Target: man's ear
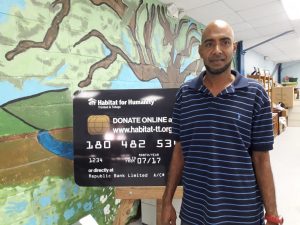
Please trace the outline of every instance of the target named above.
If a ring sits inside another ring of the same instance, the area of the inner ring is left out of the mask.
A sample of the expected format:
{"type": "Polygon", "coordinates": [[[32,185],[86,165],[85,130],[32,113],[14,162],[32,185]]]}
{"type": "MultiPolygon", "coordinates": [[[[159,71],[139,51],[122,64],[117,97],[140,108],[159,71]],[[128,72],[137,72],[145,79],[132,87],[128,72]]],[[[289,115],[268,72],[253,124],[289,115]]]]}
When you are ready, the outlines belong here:
{"type": "Polygon", "coordinates": [[[234,53],[235,53],[237,49],[237,42],[235,42],[233,43],[233,47],[234,53]]]}
{"type": "Polygon", "coordinates": [[[202,58],[201,51],[202,45],[200,43],[198,47],[198,52],[201,58],[202,58]]]}

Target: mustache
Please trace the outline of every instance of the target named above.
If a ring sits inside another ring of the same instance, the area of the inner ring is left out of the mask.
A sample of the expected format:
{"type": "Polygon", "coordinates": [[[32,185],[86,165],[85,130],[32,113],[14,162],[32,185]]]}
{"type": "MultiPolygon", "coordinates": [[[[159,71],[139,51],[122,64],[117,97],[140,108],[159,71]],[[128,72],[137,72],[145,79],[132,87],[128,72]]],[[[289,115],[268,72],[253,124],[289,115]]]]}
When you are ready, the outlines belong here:
{"type": "Polygon", "coordinates": [[[214,57],[208,59],[211,61],[224,60],[225,60],[225,57],[219,56],[221,57],[214,57]]]}

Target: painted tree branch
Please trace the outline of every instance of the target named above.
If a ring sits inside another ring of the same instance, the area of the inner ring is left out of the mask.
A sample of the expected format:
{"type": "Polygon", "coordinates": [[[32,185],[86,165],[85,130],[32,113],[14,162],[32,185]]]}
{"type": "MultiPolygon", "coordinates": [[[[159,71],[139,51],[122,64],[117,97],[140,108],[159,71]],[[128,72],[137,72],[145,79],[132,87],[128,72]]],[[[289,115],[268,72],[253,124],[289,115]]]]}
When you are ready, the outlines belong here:
{"type": "Polygon", "coordinates": [[[191,75],[189,74],[196,72],[194,73],[199,74],[201,71],[203,67],[203,61],[199,59],[197,60],[196,60],[191,63],[185,68],[183,72],[181,72],[179,78],[178,76],[178,81],[179,83],[183,83],[188,75],[191,75]]]}
{"type": "MultiPolygon", "coordinates": [[[[185,36],[186,36],[186,41],[184,49],[176,55],[175,62],[174,64],[176,65],[180,65],[180,63],[183,57],[188,57],[191,53],[192,48],[196,45],[199,45],[200,41],[195,37],[193,35],[190,39],[189,36],[190,36],[192,32],[197,32],[197,28],[196,24],[192,23],[189,26],[185,36]]],[[[183,19],[181,20],[180,20],[178,28],[175,32],[177,33],[176,35],[176,39],[179,35],[179,33],[180,33],[183,26],[183,24],[188,23],[188,20],[184,19],[183,19]]]]}
{"type": "MultiPolygon", "coordinates": [[[[97,6],[106,5],[112,9],[119,17],[121,19],[123,19],[125,12],[128,8],[129,7],[125,4],[124,4],[122,0],[90,0],[93,4],[97,6]]],[[[140,0],[137,9],[134,11],[133,16],[132,16],[128,25],[132,33],[135,33],[136,29],[136,20],[137,12],[142,4],[143,4],[143,0],[140,0]]]]}
{"type": "Polygon", "coordinates": [[[134,12],[134,13],[129,24],[129,28],[134,41],[137,47],[138,55],[139,55],[139,59],[141,64],[145,64],[146,63],[145,60],[141,46],[141,45],[138,40],[136,34],[136,29],[137,13],[143,3],[143,0],[140,0],[139,4],[137,8],[134,12]]]}
{"type": "Polygon", "coordinates": [[[150,45],[151,43],[153,28],[153,24],[155,16],[155,6],[153,5],[152,4],[151,11],[149,14],[148,4],[146,5],[147,13],[147,21],[145,22],[144,29],[144,34],[145,46],[150,63],[154,65],[154,62],[152,50],[150,45]]]}
{"type": "Polygon", "coordinates": [[[137,13],[142,5],[143,4],[143,0],[140,0],[137,8],[135,9],[137,10],[134,10],[133,16],[132,16],[128,26],[129,26],[129,27],[131,31],[131,33],[134,33],[135,35],[136,31],[136,25],[137,17],[137,13]]]}
{"type": "Polygon", "coordinates": [[[196,24],[192,23],[189,25],[188,31],[186,33],[186,40],[188,40],[189,35],[193,32],[197,32],[197,28],[196,24]]]}
{"type": "MultiPolygon", "coordinates": [[[[157,6],[158,18],[159,21],[161,25],[164,29],[164,33],[163,44],[165,46],[169,44],[171,45],[171,49],[170,54],[169,53],[172,63],[174,60],[175,45],[174,41],[176,37],[171,30],[171,27],[169,22],[166,17],[164,7],[157,6]]],[[[175,28],[176,30],[176,27],[175,28]]]]}
{"type": "Polygon", "coordinates": [[[70,8],[70,0],[56,0],[51,4],[52,8],[59,4],[63,5],[62,6],[61,9],[56,15],[52,21],[50,28],[47,31],[42,42],[37,42],[29,40],[24,40],[20,41],[16,47],[12,50],[8,52],[7,52],[5,56],[7,60],[13,60],[15,56],[31,48],[42,48],[48,50],[52,45],[58,36],[60,23],[61,23],[64,18],[65,17],[69,14],[70,8]]]}
{"type": "Polygon", "coordinates": [[[127,10],[127,5],[124,4],[122,0],[90,0],[94,5],[99,6],[104,4],[111,8],[112,10],[116,12],[118,16],[122,19],[125,13],[126,8],[127,10]]]}
{"type": "MultiPolygon", "coordinates": [[[[111,8],[119,17],[121,19],[123,19],[125,12],[128,8],[129,7],[125,4],[124,4],[122,0],[90,0],[94,5],[99,6],[103,5],[104,4],[111,8]]],[[[138,40],[136,36],[136,29],[137,13],[143,3],[143,0],[140,0],[137,8],[134,12],[132,16],[128,25],[129,28],[132,36],[137,47],[140,63],[145,64],[145,60],[142,49],[141,45],[138,40]]]]}
{"type": "MultiPolygon", "coordinates": [[[[110,50],[110,54],[101,60],[95,63],[91,66],[87,77],[78,84],[81,88],[90,85],[95,71],[100,68],[106,69],[116,61],[118,54],[126,61],[128,65],[139,80],[146,81],[151,80],[155,78],[159,80],[163,87],[170,87],[179,86],[184,81],[186,77],[193,72],[201,70],[202,67],[201,60],[196,60],[192,62],[180,73],[180,67],[183,57],[188,57],[191,53],[192,48],[199,43],[198,39],[191,34],[198,29],[194,23],[189,24],[188,30],[185,35],[186,42],[183,50],[182,50],[175,55],[175,40],[180,37],[184,24],[189,23],[189,20],[185,19],[180,20],[178,25],[172,31],[170,22],[167,17],[164,7],[146,4],[147,16],[144,26],[144,32],[143,36],[145,45],[146,55],[148,61],[146,62],[142,47],[137,37],[137,16],[138,12],[141,8],[143,1],[141,0],[139,6],[135,9],[128,26],[129,30],[137,50],[139,57],[139,62],[133,62],[119,46],[112,45],[100,31],[96,30],[91,31],[74,44],[74,47],[92,37],[96,37],[101,40],[104,45],[110,50]],[[166,69],[160,68],[155,62],[155,58],[152,51],[151,42],[154,32],[154,23],[156,16],[164,30],[163,45],[171,45],[170,59],[166,69]]],[[[102,4],[113,4],[115,1],[91,0],[95,3],[102,4]]],[[[127,7],[123,7],[124,11],[127,7]]]]}
{"type": "Polygon", "coordinates": [[[93,78],[94,73],[97,69],[102,68],[107,68],[113,63],[114,63],[117,58],[117,52],[119,52],[119,51],[118,47],[111,45],[108,41],[104,36],[103,34],[96,30],[92,30],[73,45],[73,47],[77,47],[76,46],[92,37],[96,37],[100,39],[106,46],[106,47],[110,49],[111,53],[103,59],[95,63],[91,66],[89,70],[88,75],[85,79],[79,82],[78,86],[82,88],[90,85],[93,78]]]}
{"type": "Polygon", "coordinates": [[[174,34],[172,33],[170,24],[167,18],[166,19],[166,15],[165,8],[163,7],[157,6],[158,16],[159,21],[161,25],[164,29],[164,35],[163,44],[165,47],[168,43],[169,44],[173,45],[174,38],[174,34]]]}
{"type": "Polygon", "coordinates": [[[111,44],[105,37],[102,33],[96,30],[92,30],[72,46],[75,47],[84,41],[85,41],[92,37],[96,37],[100,39],[104,44],[111,52],[112,53],[108,56],[92,65],[90,69],[87,77],[78,84],[78,86],[82,88],[88,86],[91,82],[93,78],[93,75],[96,69],[101,68],[107,68],[116,60],[117,56],[118,55],[119,55],[127,62],[129,66],[138,78],[138,79],[143,80],[150,80],[157,77],[158,76],[166,75],[165,71],[154,66],[153,65],[136,63],[131,60],[126,54],[123,50],[116,46],[111,44]],[[148,76],[143,76],[143,75],[147,75],[148,76]]]}
{"type": "Polygon", "coordinates": [[[173,64],[178,65],[179,65],[182,58],[185,57],[189,56],[191,53],[191,51],[194,46],[199,44],[200,43],[198,39],[194,37],[193,37],[188,41],[190,42],[187,42],[184,49],[176,55],[175,63],[173,64]]]}
{"type": "Polygon", "coordinates": [[[179,35],[184,24],[188,23],[190,21],[187,19],[181,19],[179,22],[178,28],[176,29],[176,33],[175,31],[177,38],[178,36],[179,35]]]}

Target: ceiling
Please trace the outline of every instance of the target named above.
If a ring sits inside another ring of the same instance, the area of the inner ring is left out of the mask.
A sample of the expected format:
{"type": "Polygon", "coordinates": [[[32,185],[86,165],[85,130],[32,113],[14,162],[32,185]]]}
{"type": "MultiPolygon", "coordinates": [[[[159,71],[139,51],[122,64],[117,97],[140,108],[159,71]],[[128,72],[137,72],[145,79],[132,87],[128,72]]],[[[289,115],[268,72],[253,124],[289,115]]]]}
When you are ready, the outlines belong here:
{"type": "Polygon", "coordinates": [[[280,0],[159,0],[164,4],[175,3],[176,7],[184,10],[184,14],[205,25],[209,22],[216,19],[221,19],[227,21],[234,29],[236,42],[242,40],[244,50],[252,47],[262,42],[267,41],[267,42],[252,49],[254,51],[266,57],[267,59],[277,63],[296,61],[300,60],[300,20],[290,21],[282,5],[280,0]],[[281,35],[286,32],[288,33],[281,35]]]}

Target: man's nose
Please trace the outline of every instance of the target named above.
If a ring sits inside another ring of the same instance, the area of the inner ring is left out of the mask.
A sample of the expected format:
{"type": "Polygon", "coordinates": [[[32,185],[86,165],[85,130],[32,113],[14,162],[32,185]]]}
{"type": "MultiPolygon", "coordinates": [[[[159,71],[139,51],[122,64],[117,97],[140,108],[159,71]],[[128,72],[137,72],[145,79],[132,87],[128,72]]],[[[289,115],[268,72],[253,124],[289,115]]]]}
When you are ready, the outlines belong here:
{"type": "Polygon", "coordinates": [[[216,44],[214,47],[213,52],[215,54],[220,54],[222,51],[220,44],[216,44]]]}

